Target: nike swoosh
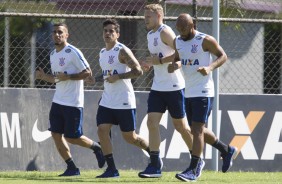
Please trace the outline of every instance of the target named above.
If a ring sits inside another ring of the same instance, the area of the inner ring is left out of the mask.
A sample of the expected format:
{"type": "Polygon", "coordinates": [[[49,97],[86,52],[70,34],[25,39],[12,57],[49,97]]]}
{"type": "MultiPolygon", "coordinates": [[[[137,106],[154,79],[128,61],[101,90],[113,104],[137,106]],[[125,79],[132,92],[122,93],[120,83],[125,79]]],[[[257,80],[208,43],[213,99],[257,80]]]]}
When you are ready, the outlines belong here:
{"type": "Polygon", "coordinates": [[[37,142],[41,142],[49,138],[50,136],[51,138],[51,132],[47,130],[48,131],[40,131],[37,126],[37,123],[38,119],[37,119],[34,124],[32,131],[32,136],[33,140],[37,142]]]}

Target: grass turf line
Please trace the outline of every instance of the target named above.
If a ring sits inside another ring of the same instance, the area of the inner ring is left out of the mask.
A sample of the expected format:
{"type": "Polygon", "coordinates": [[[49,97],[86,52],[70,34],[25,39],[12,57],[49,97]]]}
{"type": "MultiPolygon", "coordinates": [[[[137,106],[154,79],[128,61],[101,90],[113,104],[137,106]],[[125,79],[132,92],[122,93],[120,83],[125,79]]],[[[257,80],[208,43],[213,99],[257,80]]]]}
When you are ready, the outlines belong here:
{"type": "MultiPolygon", "coordinates": [[[[96,179],[95,177],[103,172],[103,170],[93,170],[89,171],[81,170],[81,176],[75,177],[58,177],[57,175],[64,171],[56,172],[46,172],[32,171],[26,172],[18,171],[0,172],[0,184],[80,184],[107,183],[112,184],[116,183],[121,184],[154,184],[177,183],[184,183],[174,177],[177,172],[162,172],[163,176],[161,178],[147,179],[143,179],[138,177],[138,171],[128,170],[120,170],[120,177],[111,179],[96,179]]],[[[202,176],[198,179],[197,183],[218,184],[222,183],[226,184],[233,183],[239,184],[243,183],[262,184],[282,184],[282,172],[231,172],[225,173],[210,171],[205,170],[202,174],[202,176]]]]}

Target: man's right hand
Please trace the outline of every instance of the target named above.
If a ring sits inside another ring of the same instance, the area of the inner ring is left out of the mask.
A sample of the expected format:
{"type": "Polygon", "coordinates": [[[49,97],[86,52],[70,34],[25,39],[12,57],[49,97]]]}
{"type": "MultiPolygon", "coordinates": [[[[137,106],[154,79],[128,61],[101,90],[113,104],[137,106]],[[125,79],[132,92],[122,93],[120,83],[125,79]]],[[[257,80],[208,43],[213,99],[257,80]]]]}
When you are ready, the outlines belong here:
{"type": "Polygon", "coordinates": [[[177,68],[177,64],[173,62],[174,63],[170,63],[168,66],[168,73],[173,73],[177,68]]]}
{"type": "Polygon", "coordinates": [[[151,66],[150,64],[149,64],[145,61],[141,61],[140,63],[141,67],[144,72],[148,72],[150,70],[151,66]]]}
{"type": "Polygon", "coordinates": [[[96,81],[95,78],[96,77],[90,76],[86,78],[85,77],[84,81],[86,85],[94,85],[96,81]]]}
{"type": "Polygon", "coordinates": [[[35,76],[35,78],[38,79],[43,80],[45,75],[45,72],[44,71],[40,66],[37,71],[36,69],[35,76]]]}

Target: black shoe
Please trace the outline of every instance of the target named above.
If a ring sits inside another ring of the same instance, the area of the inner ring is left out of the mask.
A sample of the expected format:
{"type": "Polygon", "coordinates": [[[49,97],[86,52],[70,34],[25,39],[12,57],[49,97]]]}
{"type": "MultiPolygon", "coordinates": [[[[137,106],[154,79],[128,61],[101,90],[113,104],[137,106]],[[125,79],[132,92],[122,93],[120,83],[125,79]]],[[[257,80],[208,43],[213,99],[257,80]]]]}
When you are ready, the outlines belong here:
{"type": "Polygon", "coordinates": [[[80,175],[80,171],[79,168],[73,169],[67,168],[64,173],[63,173],[58,176],[79,176],[80,175]]]}
{"type": "Polygon", "coordinates": [[[236,147],[230,146],[228,148],[228,153],[225,155],[221,155],[223,159],[222,172],[224,173],[228,171],[231,167],[233,163],[233,159],[235,159],[237,155],[238,149],[236,147]]]}
{"type": "Polygon", "coordinates": [[[107,168],[105,172],[102,174],[98,176],[95,177],[98,178],[114,178],[119,177],[119,173],[118,170],[114,169],[116,170],[108,168],[107,168]]]}

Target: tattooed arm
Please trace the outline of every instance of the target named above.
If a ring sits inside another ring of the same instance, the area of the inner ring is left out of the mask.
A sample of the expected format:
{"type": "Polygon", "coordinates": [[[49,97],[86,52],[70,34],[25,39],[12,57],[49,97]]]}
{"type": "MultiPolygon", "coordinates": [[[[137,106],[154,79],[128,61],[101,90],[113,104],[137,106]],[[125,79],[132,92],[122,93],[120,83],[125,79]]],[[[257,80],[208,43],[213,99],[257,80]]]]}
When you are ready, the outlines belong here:
{"type": "Polygon", "coordinates": [[[126,64],[131,70],[132,71],[121,74],[118,74],[120,79],[135,78],[136,78],[142,75],[143,73],[143,72],[139,63],[133,54],[131,50],[127,48],[122,48],[119,55],[119,61],[122,63],[126,64]]]}
{"type": "Polygon", "coordinates": [[[126,48],[122,48],[120,51],[119,56],[119,61],[124,64],[126,64],[130,69],[131,67],[131,71],[125,73],[114,75],[111,76],[105,79],[105,81],[112,83],[120,79],[123,79],[136,78],[142,75],[143,73],[143,72],[139,63],[135,57],[130,49],[126,48]]]}

